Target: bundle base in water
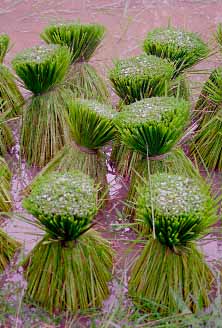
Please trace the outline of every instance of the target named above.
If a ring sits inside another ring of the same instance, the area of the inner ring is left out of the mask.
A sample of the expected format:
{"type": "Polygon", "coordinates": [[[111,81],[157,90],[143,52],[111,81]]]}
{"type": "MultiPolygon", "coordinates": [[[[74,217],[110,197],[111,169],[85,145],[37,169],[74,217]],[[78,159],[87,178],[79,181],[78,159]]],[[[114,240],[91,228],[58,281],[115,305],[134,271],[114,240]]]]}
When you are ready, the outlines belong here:
{"type": "Polygon", "coordinates": [[[94,230],[90,230],[78,238],[78,240],[70,242],[53,241],[47,236],[36,245],[23,264],[25,269],[25,276],[28,282],[26,293],[27,298],[32,300],[51,313],[65,310],[69,312],[75,312],[79,309],[83,310],[90,308],[100,307],[103,301],[109,294],[107,283],[111,277],[111,272],[113,252],[108,242],[101,237],[94,230]]]}
{"type": "Polygon", "coordinates": [[[22,153],[30,165],[35,165],[41,167],[47,164],[64,145],[70,142],[71,139],[69,127],[66,118],[67,112],[66,114],[65,102],[66,98],[70,96],[69,92],[66,93],[64,90],[55,89],[42,95],[32,97],[23,115],[22,121],[21,136],[20,140],[21,150],[22,153]]]}
{"type": "Polygon", "coordinates": [[[66,79],[65,83],[72,91],[77,98],[95,99],[103,103],[108,103],[109,97],[109,93],[106,85],[102,78],[99,75],[94,67],[86,62],[78,62],[71,65],[68,73],[66,79]]]}
{"type": "Polygon", "coordinates": [[[15,253],[16,249],[18,249],[18,248],[20,244],[9,236],[3,231],[0,228],[0,272],[2,272],[6,267],[9,263],[15,253]]]}
{"type": "Polygon", "coordinates": [[[184,304],[189,307],[191,311],[196,312],[198,309],[198,303],[205,307],[209,306],[210,301],[208,296],[214,277],[211,271],[205,262],[203,255],[196,249],[195,245],[191,244],[181,250],[181,254],[176,254],[166,246],[161,244],[158,240],[151,238],[147,243],[142,253],[136,261],[132,269],[131,276],[129,283],[129,293],[135,302],[146,310],[150,311],[154,309],[165,314],[173,313],[182,311],[182,305],[184,309],[184,304]]]}

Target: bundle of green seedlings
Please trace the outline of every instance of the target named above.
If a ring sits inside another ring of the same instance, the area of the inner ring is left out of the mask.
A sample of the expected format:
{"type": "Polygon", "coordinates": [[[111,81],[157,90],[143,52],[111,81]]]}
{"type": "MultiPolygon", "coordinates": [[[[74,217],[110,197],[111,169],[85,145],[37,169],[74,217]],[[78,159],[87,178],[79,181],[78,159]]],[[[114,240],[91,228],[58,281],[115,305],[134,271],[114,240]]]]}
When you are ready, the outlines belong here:
{"type": "Polygon", "coordinates": [[[71,171],[67,173],[53,173],[44,177],[36,184],[28,198],[24,199],[23,204],[24,208],[36,218],[35,222],[41,229],[45,231],[45,235],[25,259],[23,264],[27,281],[26,297],[30,299],[51,313],[59,311],[75,312],[91,308],[100,307],[104,299],[108,296],[109,292],[107,284],[111,277],[111,273],[113,254],[111,247],[108,241],[102,238],[92,227],[96,222],[92,223],[98,210],[97,201],[97,187],[92,179],[79,171],[71,171]]]}
{"type": "Polygon", "coordinates": [[[189,32],[171,27],[170,26],[166,28],[157,28],[148,32],[146,39],[144,40],[143,47],[144,51],[149,55],[153,55],[168,59],[174,63],[175,67],[174,78],[172,81],[172,87],[171,91],[175,95],[178,91],[180,95],[186,99],[189,97],[189,85],[185,75],[185,70],[189,69],[204,59],[209,55],[209,48],[197,34],[192,32],[189,32]]]}
{"type": "MultiPolygon", "coordinates": [[[[119,104],[119,108],[121,111],[124,104],[130,104],[145,98],[164,95],[168,92],[168,87],[174,71],[174,67],[167,60],[163,60],[155,56],[148,56],[145,54],[124,60],[120,60],[115,63],[115,67],[111,70],[110,69],[109,77],[112,83],[116,93],[121,99],[119,104]]],[[[120,141],[117,137],[117,141],[113,144],[111,156],[111,162],[115,162],[116,167],[119,167],[120,155],[124,151],[125,147],[120,145],[120,141]]]]}
{"type": "Polygon", "coordinates": [[[132,219],[135,210],[134,205],[137,194],[137,185],[149,179],[150,174],[158,172],[168,172],[181,174],[189,176],[196,176],[198,173],[189,159],[188,159],[179,143],[183,135],[190,116],[190,104],[186,101],[180,98],[168,97],[154,97],[141,100],[122,108],[122,111],[117,114],[114,120],[118,133],[118,137],[121,143],[117,157],[118,161],[118,170],[123,176],[127,176],[130,180],[130,185],[126,205],[125,212],[132,219]]]}
{"type": "Polygon", "coordinates": [[[160,160],[166,158],[169,153],[176,144],[183,134],[189,119],[189,110],[190,106],[188,102],[184,100],[166,96],[162,97],[157,97],[147,98],[131,104],[122,107],[122,111],[116,114],[114,121],[118,133],[118,137],[120,141],[119,150],[116,156],[118,163],[118,167],[117,168],[121,175],[131,177],[135,169],[138,173],[142,173],[147,164],[147,158],[151,161],[160,160]]]}
{"type": "Polygon", "coordinates": [[[148,33],[146,38],[144,41],[143,48],[146,53],[150,55],[151,54],[162,58],[166,58],[173,62],[176,67],[175,77],[177,76],[185,70],[195,65],[205,58],[209,55],[209,49],[206,43],[195,33],[176,29],[172,27],[168,27],[166,28],[157,28],[149,32],[148,33]]]}
{"type": "Polygon", "coordinates": [[[166,314],[178,312],[182,311],[180,299],[184,303],[194,312],[198,311],[198,305],[207,307],[210,303],[209,294],[213,282],[215,278],[211,270],[206,263],[203,256],[197,248],[195,241],[198,240],[209,232],[209,228],[217,219],[218,200],[212,198],[209,187],[200,179],[193,178],[193,179],[177,175],[171,175],[164,173],[159,173],[151,176],[150,183],[139,187],[139,195],[137,203],[137,217],[139,224],[145,224],[147,227],[147,240],[141,254],[138,257],[133,265],[130,276],[129,287],[129,293],[137,304],[138,303],[148,311],[155,308],[161,313],[166,314]]]}
{"type": "Polygon", "coordinates": [[[11,130],[7,123],[8,119],[9,114],[10,116],[11,110],[6,111],[2,111],[2,109],[5,105],[5,101],[3,101],[0,97],[0,155],[3,156],[8,152],[14,143],[13,135],[11,130]]]}
{"type": "MultiPolygon", "coordinates": [[[[1,156],[0,159],[0,211],[3,212],[7,212],[11,210],[12,203],[11,198],[10,190],[11,186],[10,187],[11,177],[11,173],[6,162],[5,161],[1,156]]],[[[2,272],[6,267],[8,265],[16,250],[19,247],[19,243],[14,240],[9,236],[1,229],[0,230],[0,272],[2,272]]],[[[0,224],[1,222],[1,216],[0,218],[0,224]]]]}
{"type": "Polygon", "coordinates": [[[138,56],[126,59],[116,61],[114,68],[110,70],[109,75],[109,79],[110,79],[115,92],[121,99],[123,103],[128,104],[141,100],[141,99],[156,96],[161,96],[166,94],[168,90],[169,83],[174,74],[175,70],[174,65],[169,62],[165,59],[159,58],[155,56],[143,54],[138,56]]]}
{"type": "Polygon", "coordinates": [[[12,205],[10,189],[11,189],[11,172],[4,158],[0,157],[0,211],[3,212],[7,212],[11,210],[12,205]]]}
{"type": "Polygon", "coordinates": [[[191,153],[199,163],[203,165],[208,169],[217,169],[222,170],[222,124],[222,68],[219,67],[213,70],[209,78],[205,83],[195,107],[194,117],[198,125],[198,130],[192,142],[191,147],[191,153]]]}
{"type": "Polygon", "coordinates": [[[217,29],[215,35],[215,39],[217,43],[217,45],[220,51],[222,50],[222,25],[220,22],[217,27],[217,29]]]}
{"type": "Polygon", "coordinates": [[[0,273],[9,265],[10,261],[13,257],[14,256],[16,251],[20,246],[20,244],[12,238],[1,229],[0,230],[0,273]]]}
{"type": "Polygon", "coordinates": [[[64,146],[36,177],[26,190],[29,191],[33,187],[40,177],[53,171],[60,171],[64,172],[77,169],[90,176],[94,179],[96,183],[100,185],[101,196],[107,190],[106,177],[106,158],[102,150],[102,148],[115,138],[116,130],[114,126],[113,119],[116,115],[116,111],[111,106],[99,103],[95,100],[77,99],[76,100],[70,101],[67,106],[68,118],[68,122],[70,127],[72,138],[72,142],[64,146]]]}
{"type": "Polygon", "coordinates": [[[8,68],[4,65],[3,66],[3,61],[8,50],[10,41],[8,35],[4,34],[0,34],[0,97],[4,102],[4,106],[1,107],[1,112],[6,111],[8,112],[10,109],[10,115],[11,117],[16,116],[21,113],[21,108],[24,102],[23,96],[21,94],[15,82],[15,79],[13,75],[8,68]]]}
{"type": "Polygon", "coordinates": [[[90,64],[88,62],[91,58],[101,42],[104,38],[105,30],[104,26],[97,24],[83,24],[71,22],[67,22],[65,23],[59,23],[50,25],[44,29],[44,30],[41,34],[42,39],[49,44],[52,43],[68,47],[72,55],[71,62],[68,73],[66,74],[65,85],[70,88],[76,97],[91,99],[96,99],[101,102],[108,102],[109,94],[106,85],[103,80],[99,75],[94,67],[90,64]]]}
{"type": "Polygon", "coordinates": [[[42,46],[38,46],[25,50],[16,56],[12,62],[14,69],[23,82],[25,88],[34,94],[27,100],[22,119],[21,135],[20,140],[21,152],[30,164],[36,165],[41,167],[45,165],[66,143],[70,141],[70,133],[66,118],[66,102],[71,96],[70,91],[63,88],[62,83],[70,64],[71,56],[67,47],[63,47],[56,45],[46,45],[42,46]]]}

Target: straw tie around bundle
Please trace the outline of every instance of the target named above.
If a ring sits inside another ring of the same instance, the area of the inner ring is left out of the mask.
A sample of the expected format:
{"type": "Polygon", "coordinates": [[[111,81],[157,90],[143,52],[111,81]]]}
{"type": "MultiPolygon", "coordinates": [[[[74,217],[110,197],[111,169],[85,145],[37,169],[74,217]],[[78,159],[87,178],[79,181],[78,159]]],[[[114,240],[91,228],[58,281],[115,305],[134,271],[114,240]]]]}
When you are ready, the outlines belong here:
{"type": "Polygon", "coordinates": [[[66,47],[62,47],[55,45],[49,45],[45,46],[38,46],[25,50],[16,56],[12,62],[14,68],[17,74],[23,81],[25,88],[35,94],[28,99],[22,120],[21,137],[20,139],[21,151],[27,160],[29,164],[33,164],[39,166],[44,166],[64,145],[70,141],[70,135],[66,119],[66,102],[70,96],[70,92],[64,89],[61,84],[67,72],[71,58],[69,51],[66,47]]]}
{"type": "Polygon", "coordinates": [[[208,294],[210,290],[214,277],[212,272],[205,262],[203,255],[196,248],[195,241],[207,234],[211,225],[217,221],[217,215],[218,201],[212,198],[209,189],[203,181],[196,179],[192,179],[177,175],[161,174],[156,174],[150,177],[150,184],[143,186],[139,189],[139,195],[137,205],[137,218],[139,223],[147,226],[147,237],[149,238],[142,252],[137,259],[132,268],[129,286],[129,291],[135,302],[139,303],[148,310],[155,306],[159,312],[166,313],[171,313],[180,312],[180,303],[178,303],[178,299],[183,302],[195,313],[198,309],[198,304],[194,300],[199,300],[204,306],[208,306],[210,302],[208,294]]]}
{"type": "Polygon", "coordinates": [[[125,104],[129,104],[142,99],[145,98],[164,95],[168,89],[169,83],[174,73],[174,66],[166,60],[152,55],[148,56],[146,54],[142,54],[142,55],[122,60],[118,60],[114,62],[114,68],[111,69],[109,73],[109,79],[110,79],[115,92],[122,100],[125,104]]]}
{"type": "Polygon", "coordinates": [[[88,63],[104,37],[105,31],[104,26],[97,24],[84,24],[72,22],[64,22],[47,26],[41,34],[42,39],[49,44],[51,43],[69,47],[71,55],[71,64],[65,80],[65,86],[70,88],[76,97],[79,97],[91,99],[96,99],[101,102],[107,102],[109,95],[106,85],[93,66],[88,63]]]}
{"type": "Polygon", "coordinates": [[[51,313],[57,311],[63,311],[74,312],[92,307],[100,307],[103,301],[109,293],[107,284],[111,277],[110,270],[112,266],[112,262],[113,252],[108,241],[104,240],[97,232],[92,229],[92,222],[98,210],[96,198],[97,190],[93,180],[79,171],[71,171],[68,173],[54,173],[41,178],[34,187],[30,196],[23,201],[23,206],[36,218],[35,223],[46,233],[42,240],[37,244],[25,260],[23,264],[25,269],[25,276],[28,282],[26,296],[31,299],[51,313]]]}

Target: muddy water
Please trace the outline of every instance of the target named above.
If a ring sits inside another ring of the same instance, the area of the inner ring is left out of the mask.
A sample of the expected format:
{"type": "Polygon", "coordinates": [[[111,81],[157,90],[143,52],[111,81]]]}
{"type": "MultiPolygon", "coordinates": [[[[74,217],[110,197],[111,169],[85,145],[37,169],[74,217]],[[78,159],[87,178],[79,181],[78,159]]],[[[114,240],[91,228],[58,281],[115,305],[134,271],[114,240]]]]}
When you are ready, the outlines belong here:
{"type": "MultiPolygon", "coordinates": [[[[97,22],[103,24],[107,27],[107,33],[103,43],[91,61],[104,74],[111,65],[114,58],[124,58],[141,52],[141,44],[148,30],[155,27],[167,25],[169,21],[176,26],[199,32],[206,41],[211,41],[215,26],[222,21],[222,1],[194,0],[109,0],[84,0],[80,1],[74,0],[0,0],[0,31],[9,34],[13,46],[6,58],[6,62],[9,66],[11,60],[17,52],[27,47],[42,43],[39,35],[44,27],[50,22],[58,20],[81,20],[81,22],[97,22]]],[[[122,255],[129,245],[128,239],[133,237],[128,228],[118,231],[113,224],[119,223],[115,208],[121,206],[121,201],[126,194],[125,183],[111,171],[108,176],[111,188],[110,193],[111,200],[108,205],[104,215],[106,222],[105,227],[110,227],[114,248],[122,255]]],[[[14,201],[14,211],[23,211],[21,205],[21,191],[31,180],[38,171],[27,166],[25,162],[20,160],[18,141],[19,122],[14,122],[13,128],[17,143],[13,148],[8,158],[9,164],[13,172],[12,190],[14,201]]],[[[38,239],[39,231],[15,218],[7,221],[5,230],[23,243],[26,252],[34,246],[38,239]]],[[[222,242],[220,232],[220,226],[218,226],[217,233],[207,237],[201,246],[209,260],[222,259],[222,242]]],[[[222,63],[219,58],[213,57],[207,62],[198,67],[210,68],[222,63]]],[[[215,187],[220,188],[222,181],[221,173],[214,176],[215,187]]]]}

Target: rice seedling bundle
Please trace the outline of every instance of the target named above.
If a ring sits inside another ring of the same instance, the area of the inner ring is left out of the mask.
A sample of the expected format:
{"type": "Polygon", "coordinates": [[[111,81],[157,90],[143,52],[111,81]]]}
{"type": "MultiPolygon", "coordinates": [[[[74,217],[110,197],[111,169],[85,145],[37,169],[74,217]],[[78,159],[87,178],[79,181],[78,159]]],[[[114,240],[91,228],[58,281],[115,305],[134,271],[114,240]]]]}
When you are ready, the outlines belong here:
{"type": "Polygon", "coordinates": [[[5,269],[14,255],[20,244],[8,235],[1,229],[0,230],[0,273],[5,269]]]}
{"type": "Polygon", "coordinates": [[[196,102],[194,114],[194,118],[200,121],[198,121],[199,125],[203,126],[204,125],[220,110],[222,102],[222,67],[218,67],[212,71],[208,79],[205,83],[202,89],[201,93],[197,102],[196,102]]]}
{"type": "Polygon", "coordinates": [[[102,102],[107,102],[109,96],[107,88],[103,80],[92,65],[88,63],[104,37],[105,33],[105,27],[98,24],[83,24],[72,22],[68,22],[64,23],[58,23],[47,26],[41,34],[42,39],[49,44],[51,43],[69,47],[71,55],[71,64],[65,80],[65,85],[71,89],[76,97],[79,97],[91,99],[91,98],[96,99],[102,102]]]}
{"type": "Polygon", "coordinates": [[[32,184],[27,188],[30,189],[38,180],[38,178],[52,171],[69,171],[75,169],[81,170],[84,173],[91,176],[101,187],[101,192],[105,188],[106,190],[106,158],[102,150],[102,148],[115,138],[116,130],[113,122],[116,112],[112,107],[93,100],[77,99],[69,102],[67,106],[68,120],[72,137],[72,142],[62,148],[57,154],[46,166],[34,180],[32,184]]]}
{"type": "Polygon", "coordinates": [[[148,159],[155,160],[162,159],[164,155],[170,152],[182,136],[189,119],[189,103],[184,100],[171,97],[154,97],[144,99],[126,106],[122,107],[122,111],[117,114],[114,120],[118,133],[118,137],[121,144],[119,152],[117,152],[116,157],[117,168],[121,174],[130,176],[135,169],[138,170],[137,166],[148,159]]]}
{"type": "Polygon", "coordinates": [[[219,49],[221,52],[222,48],[222,25],[220,22],[217,27],[216,34],[215,32],[215,37],[218,47],[219,45],[219,49]]]}
{"type": "Polygon", "coordinates": [[[5,57],[7,51],[8,51],[10,40],[8,35],[3,33],[4,34],[0,34],[0,63],[2,64],[5,57]]]}
{"type": "Polygon", "coordinates": [[[8,35],[4,34],[0,34],[0,98],[2,98],[4,102],[4,106],[2,106],[1,111],[9,111],[10,109],[10,115],[11,117],[16,116],[21,113],[21,108],[24,102],[23,96],[21,94],[15,82],[15,79],[13,75],[8,68],[4,65],[3,66],[3,61],[9,46],[10,39],[9,39],[8,35]]]}
{"type": "Polygon", "coordinates": [[[61,85],[69,66],[71,58],[69,51],[66,47],[61,47],[57,45],[46,45],[44,46],[38,46],[25,50],[16,56],[12,62],[14,68],[17,74],[23,81],[25,88],[34,94],[27,102],[22,120],[21,137],[20,139],[21,151],[27,160],[29,164],[40,166],[44,166],[62,147],[62,146],[70,141],[70,134],[66,118],[66,102],[70,96],[70,92],[64,89],[61,85]]]}
{"type": "Polygon", "coordinates": [[[166,58],[172,61],[176,67],[175,75],[173,76],[178,76],[180,73],[196,64],[209,55],[209,49],[206,43],[195,33],[173,28],[174,27],[168,27],[166,28],[157,28],[153,30],[148,32],[146,39],[144,41],[143,48],[145,52],[149,55],[153,55],[158,56],[162,58],[166,58]]]}
{"type": "MultiPolygon", "coordinates": [[[[0,158],[0,211],[3,212],[7,212],[11,210],[12,203],[11,198],[10,189],[11,173],[6,162],[5,161],[1,156],[0,158]]],[[[8,235],[1,229],[0,230],[0,272],[2,272],[6,267],[8,265],[16,250],[19,246],[19,243],[17,242],[8,235]]],[[[1,222],[1,217],[0,220],[1,222]]]]}
{"type": "Polygon", "coordinates": [[[182,98],[188,101],[190,100],[191,93],[189,81],[187,77],[186,78],[186,73],[181,73],[180,75],[172,79],[170,83],[168,94],[168,96],[174,96],[178,98],[182,98]]]}
{"type": "Polygon", "coordinates": [[[108,241],[104,240],[97,232],[92,229],[92,222],[98,210],[96,200],[97,189],[93,180],[79,171],[71,171],[67,173],[54,173],[45,176],[36,184],[28,198],[24,199],[23,205],[36,219],[36,223],[46,233],[42,240],[37,244],[25,260],[23,264],[25,269],[25,276],[28,282],[26,296],[51,313],[64,310],[70,312],[74,312],[90,308],[100,307],[104,299],[108,296],[109,292],[107,284],[111,277],[111,272],[113,252],[108,241]]]}
{"type": "Polygon", "coordinates": [[[149,238],[141,254],[137,259],[132,268],[129,286],[129,292],[135,301],[141,304],[148,310],[155,306],[159,312],[166,313],[179,312],[182,301],[194,312],[198,310],[198,302],[204,306],[208,306],[210,301],[208,296],[214,277],[211,271],[205,262],[203,255],[198,250],[194,242],[209,232],[209,228],[217,219],[217,201],[212,198],[208,187],[200,180],[188,178],[181,176],[162,173],[151,176],[150,183],[140,188],[137,206],[137,216],[139,223],[147,225],[147,236],[149,238]]]}
{"type": "MultiPolygon", "coordinates": [[[[131,221],[135,221],[135,214],[136,204],[138,196],[138,186],[148,183],[152,174],[161,173],[174,174],[181,175],[185,177],[195,178],[200,177],[200,173],[187,156],[182,148],[178,146],[174,148],[167,154],[165,156],[154,159],[140,159],[135,165],[132,159],[130,163],[132,167],[136,166],[135,167],[132,172],[130,182],[127,198],[124,209],[124,213],[127,218],[131,221]]],[[[147,232],[146,226],[135,223],[131,226],[136,232],[141,234],[144,236],[147,232]]]]}
{"type": "Polygon", "coordinates": [[[150,176],[150,186],[145,186],[139,187],[139,197],[137,203],[137,215],[138,221],[146,224],[151,231],[153,231],[153,218],[155,222],[155,237],[163,244],[177,252],[177,247],[186,246],[188,242],[202,237],[208,233],[209,228],[217,219],[217,208],[216,201],[213,200],[210,194],[210,188],[203,183],[202,179],[198,179],[164,173],[156,174],[150,176]],[[152,218],[152,206],[154,210],[152,218]]]}
{"type": "Polygon", "coordinates": [[[109,78],[111,82],[115,92],[122,100],[125,104],[129,104],[142,99],[155,96],[161,96],[165,94],[168,89],[169,83],[173,75],[175,70],[174,65],[169,62],[165,59],[159,58],[155,56],[143,54],[142,55],[126,59],[116,61],[114,68],[110,70],[109,74],[109,78]]]}
{"type": "Polygon", "coordinates": [[[11,180],[11,173],[9,168],[5,160],[1,157],[0,158],[0,210],[1,212],[5,212],[10,211],[12,204],[11,196],[10,192],[11,186],[10,184],[11,180]]]}
{"type": "Polygon", "coordinates": [[[204,164],[206,168],[213,169],[222,169],[222,146],[221,148],[222,140],[221,135],[222,129],[222,125],[221,121],[222,113],[222,68],[220,67],[213,70],[209,78],[205,83],[195,107],[195,111],[194,116],[199,126],[198,130],[191,145],[191,151],[199,163],[204,164]]]}
{"type": "Polygon", "coordinates": [[[59,47],[55,45],[51,45],[43,46],[44,45],[26,49],[17,55],[12,62],[14,68],[17,74],[22,80],[26,89],[32,91],[36,95],[46,92],[54,86],[63,80],[70,62],[70,55],[66,48],[67,47],[59,47]]]}
{"type": "Polygon", "coordinates": [[[135,213],[135,204],[137,197],[137,186],[145,181],[149,180],[150,173],[165,172],[181,174],[187,176],[195,176],[199,175],[192,163],[187,157],[179,144],[179,142],[184,133],[185,128],[188,123],[190,114],[190,106],[188,102],[182,99],[177,99],[173,97],[155,97],[144,99],[124,107],[121,112],[119,112],[114,120],[118,133],[118,137],[121,143],[119,151],[116,156],[117,169],[120,174],[129,178],[130,182],[126,205],[124,212],[132,220],[135,213]]]}
{"type": "Polygon", "coordinates": [[[168,59],[174,63],[175,67],[174,77],[171,83],[171,87],[168,95],[178,95],[185,99],[189,99],[190,93],[189,83],[186,77],[184,72],[188,69],[195,65],[209,55],[209,49],[206,43],[202,40],[198,34],[191,32],[189,32],[171,27],[165,28],[157,28],[148,32],[146,39],[144,40],[143,47],[144,51],[149,55],[153,55],[168,59]]]}
{"type": "Polygon", "coordinates": [[[9,151],[11,147],[14,143],[13,136],[11,130],[7,124],[7,117],[10,113],[10,111],[8,112],[1,112],[1,109],[4,107],[5,103],[0,97],[0,155],[3,156],[9,151]]]}

